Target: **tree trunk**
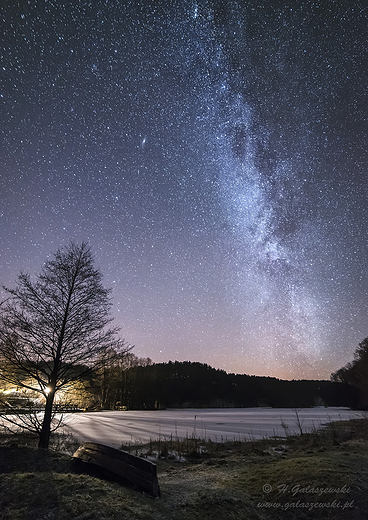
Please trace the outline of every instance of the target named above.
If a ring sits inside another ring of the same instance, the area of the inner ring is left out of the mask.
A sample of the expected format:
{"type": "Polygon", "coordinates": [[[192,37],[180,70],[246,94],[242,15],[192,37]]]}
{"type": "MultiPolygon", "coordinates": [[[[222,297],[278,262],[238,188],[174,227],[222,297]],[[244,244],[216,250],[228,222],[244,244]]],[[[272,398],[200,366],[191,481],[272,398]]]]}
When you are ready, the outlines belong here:
{"type": "Polygon", "coordinates": [[[38,448],[48,449],[49,445],[50,434],[51,426],[52,414],[54,397],[55,395],[54,391],[50,391],[47,396],[45,408],[44,417],[41,430],[39,435],[39,439],[38,448]]]}

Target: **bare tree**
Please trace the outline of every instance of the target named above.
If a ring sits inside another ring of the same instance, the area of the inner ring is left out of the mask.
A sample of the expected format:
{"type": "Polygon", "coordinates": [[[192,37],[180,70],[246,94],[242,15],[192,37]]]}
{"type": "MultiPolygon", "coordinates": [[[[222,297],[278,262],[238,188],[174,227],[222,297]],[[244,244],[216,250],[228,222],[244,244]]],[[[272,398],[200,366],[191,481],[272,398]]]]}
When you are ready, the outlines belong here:
{"type": "Polygon", "coordinates": [[[87,374],[98,368],[116,354],[126,353],[132,348],[117,336],[118,329],[109,327],[112,320],[110,316],[111,305],[110,290],[104,288],[101,282],[102,276],[101,272],[93,267],[93,259],[90,248],[84,243],[78,245],[71,243],[68,247],[58,250],[52,259],[45,263],[39,275],[32,281],[28,274],[20,274],[17,287],[13,289],[4,288],[10,297],[1,308],[0,335],[0,379],[43,396],[45,403],[44,413],[39,430],[39,448],[48,448],[56,394],[62,390],[67,391],[74,383],[83,381],[87,374]]]}
{"type": "Polygon", "coordinates": [[[119,409],[123,406],[127,406],[127,382],[129,369],[139,366],[147,366],[152,364],[151,358],[139,358],[134,353],[130,352],[122,355],[117,355],[109,362],[104,364],[102,369],[98,372],[95,384],[98,393],[99,407],[107,409],[119,409]]]}

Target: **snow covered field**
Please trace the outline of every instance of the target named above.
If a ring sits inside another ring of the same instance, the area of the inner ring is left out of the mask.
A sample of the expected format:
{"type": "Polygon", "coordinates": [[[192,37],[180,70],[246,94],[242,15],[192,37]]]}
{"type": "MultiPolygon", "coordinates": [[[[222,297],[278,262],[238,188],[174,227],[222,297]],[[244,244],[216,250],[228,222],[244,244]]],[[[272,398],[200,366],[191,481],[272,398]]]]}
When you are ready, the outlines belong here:
{"type": "MultiPolygon", "coordinates": [[[[295,411],[291,409],[252,408],[236,409],[184,409],[152,411],[109,411],[72,414],[66,418],[67,428],[80,442],[90,441],[97,442],[115,447],[120,447],[122,443],[140,441],[145,442],[151,439],[193,436],[209,439],[215,441],[239,439],[256,439],[276,435],[285,436],[285,429],[281,424],[289,426],[288,433],[300,433],[295,411]]],[[[301,409],[298,414],[304,432],[334,420],[356,418],[363,417],[363,412],[352,411],[346,408],[314,408],[310,409],[301,409]]]]}

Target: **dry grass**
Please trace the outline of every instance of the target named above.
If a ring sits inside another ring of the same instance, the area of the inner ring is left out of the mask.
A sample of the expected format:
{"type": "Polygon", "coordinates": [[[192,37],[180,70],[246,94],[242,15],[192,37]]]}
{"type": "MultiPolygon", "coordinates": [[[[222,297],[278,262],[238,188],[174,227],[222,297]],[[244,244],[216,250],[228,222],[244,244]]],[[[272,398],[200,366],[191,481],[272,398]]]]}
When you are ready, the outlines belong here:
{"type": "MultiPolygon", "coordinates": [[[[70,455],[59,452],[38,450],[31,446],[34,439],[3,437],[0,449],[0,520],[58,520],[85,519],[200,520],[234,519],[238,520],[295,519],[330,519],[362,520],[368,518],[368,420],[358,420],[333,425],[327,431],[280,440],[252,442],[231,441],[220,443],[204,443],[196,439],[186,439],[182,441],[152,442],[147,445],[131,447],[139,454],[160,453],[157,463],[162,498],[155,500],[133,489],[89,475],[75,473],[70,455]],[[179,448],[182,462],[174,458],[179,448]]],[[[58,439],[59,449],[73,451],[74,445],[70,446],[71,439],[58,439]]]]}

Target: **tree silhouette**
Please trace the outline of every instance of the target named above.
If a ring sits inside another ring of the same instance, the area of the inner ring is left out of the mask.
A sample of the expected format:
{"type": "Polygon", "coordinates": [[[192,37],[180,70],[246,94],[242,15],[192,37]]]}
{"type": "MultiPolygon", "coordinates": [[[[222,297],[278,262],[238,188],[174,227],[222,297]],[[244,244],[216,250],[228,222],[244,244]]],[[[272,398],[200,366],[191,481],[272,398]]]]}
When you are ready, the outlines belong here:
{"type": "Polygon", "coordinates": [[[360,391],[360,407],[366,409],[368,408],[368,338],[366,338],[361,342],[360,342],[354,353],[354,360],[350,362],[331,375],[332,380],[355,386],[360,391]]]}
{"type": "Polygon", "coordinates": [[[86,243],[79,245],[72,243],[67,247],[58,250],[52,259],[46,262],[33,282],[28,274],[20,274],[17,287],[13,289],[4,288],[10,297],[1,307],[0,336],[0,358],[1,362],[0,379],[19,387],[41,394],[45,401],[44,418],[31,422],[39,435],[39,448],[48,448],[56,394],[62,390],[67,392],[74,383],[83,381],[90,372],[99,368],[117,354],[128,352],[131,348],[117,336],[118,329],[109,327],[112,320],[110,316],[111,305],[110,290],[104,288],[101,282],[102,276],[101,272],[93,267],[93,258],[90,249],[86,243]]]}

